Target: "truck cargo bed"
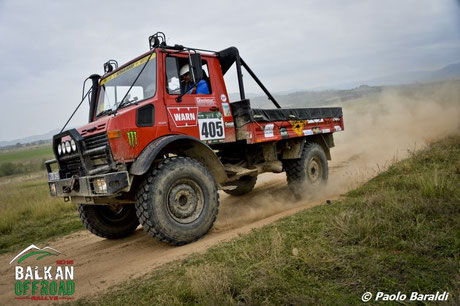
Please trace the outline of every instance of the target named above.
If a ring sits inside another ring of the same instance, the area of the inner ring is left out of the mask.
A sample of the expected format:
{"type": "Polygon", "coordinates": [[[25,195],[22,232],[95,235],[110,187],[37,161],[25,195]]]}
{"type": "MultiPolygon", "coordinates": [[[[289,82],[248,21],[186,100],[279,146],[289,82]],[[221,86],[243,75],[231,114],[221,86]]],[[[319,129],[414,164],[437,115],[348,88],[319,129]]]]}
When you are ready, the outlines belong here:
{"type": "Polygon", "coordinates": [[[339,118],[343,116],[342,112],[342,108],[338,107],[332,107],[328,108],[296,108],[288,109],[290,108],[274,109],[252,109],[253,120],[259,122],[274,121],[299,120],[306,120],[332,118],[339,118]]]}
{"type": "Polygon", "coordinates": [[[316,108],[294,108],[290,109],[286,108],[281,109],[255,109],[251,108],[249,100],[244,100],[231,103],[231,106],[236,128],[237,140],[246,140],[248,144],[271,141],[276,141],[281,139],[301,137],[319,134],[327,134],[343,130],[343,113],[341,107],[316,108]]]}

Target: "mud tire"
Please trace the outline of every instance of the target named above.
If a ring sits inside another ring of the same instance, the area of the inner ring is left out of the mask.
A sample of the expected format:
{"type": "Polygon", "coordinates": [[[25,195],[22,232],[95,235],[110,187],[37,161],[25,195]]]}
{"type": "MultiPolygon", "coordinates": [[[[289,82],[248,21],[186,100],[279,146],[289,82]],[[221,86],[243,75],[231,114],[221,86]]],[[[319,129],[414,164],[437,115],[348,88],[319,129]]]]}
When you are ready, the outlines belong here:
{"type": "Polygon", "coordinates": [[[183,245],[197,240],[203,236],[211,229],[217,216],[219,205],[219,198],[216,184],[208,169],[196,160],[186,157],[173,157],[164,160],[155,166],[148,174],[137,190],[136,197],[136,214],[145,231],[151,236],[157,238],[162,241],[174,245],[183,245]]]}
{"type": "Polygon", "coordinates": [[[233,196],[240,196],[248,193],[252,191],[254,188],[256,184],[257,180],[257,176],[246,176],[242,177],[236,181],[229,183],[228,184],[228,185],[233,186],[238,186],[234,189],[230,190],[222,190],[226,193],[233,196]]]}
{"type": "Polygon", "coordinates": [[[286,160],[283,161],[283,166],[286,172],[287,180],[289,187],[297,198],[301,197],[305,190],[312,190],[324,185],[325,185],[328,179],[328,164],[326,155],[322,147],[315,143],[306,143],[303,149],[302,154],[300,159],[286,160]]]}
{"type": "Polygon", "coordinates": [[[133,233],[139,224],[135,211],[134,205],[126,205],[120,206],[119,210],[115,211],[107,205],[94,205],[78,204],[78,211],[82,222],[89,231],[97,236],[109,239],[117,239],[126,237],[133,233]]]}

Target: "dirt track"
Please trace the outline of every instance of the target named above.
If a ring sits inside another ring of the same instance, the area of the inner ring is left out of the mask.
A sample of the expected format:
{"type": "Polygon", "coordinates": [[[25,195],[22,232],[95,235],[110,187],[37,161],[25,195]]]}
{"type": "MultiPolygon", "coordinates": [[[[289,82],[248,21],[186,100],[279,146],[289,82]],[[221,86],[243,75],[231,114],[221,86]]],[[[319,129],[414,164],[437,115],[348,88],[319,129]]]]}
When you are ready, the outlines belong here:
{"type": "MultiPolygon", "coordinates": [[[[194,243],[179,247],[174,247],[160,242],[148,236],[141,227],[130,237],[119,240],[108,240],[97,237],[86,231],[81,231],[47,244],[63,253],[62,257],[66,259],[73,259],[75,268],[75,298],[96,294],[113,285],[126,280],[140,276],[165,263],[184,258],[193,253],[202,252],[219,242],[226,241],[296,212],[322,203],[327,199],[335,199],[336,196],[324,197],[320,200],[307,200],[299,202],[284,201],[278,202],[277,200],[289,198],[284,175],[262,177],[255,191],[243,197],[230,197],[221,193],[221,210],[215,225],[211,232],[202,239],[194,243]]],[[[17,254],[8,254],[0,257],[0,301],[14,301],[14,265],[7,264],[17,254]]],[[[40,261],[40,265],[53,264],[56,259],[48,257],[40,261]]],[[[16,300],[17,304],[31,301],[22,301],[16,300]]]]}

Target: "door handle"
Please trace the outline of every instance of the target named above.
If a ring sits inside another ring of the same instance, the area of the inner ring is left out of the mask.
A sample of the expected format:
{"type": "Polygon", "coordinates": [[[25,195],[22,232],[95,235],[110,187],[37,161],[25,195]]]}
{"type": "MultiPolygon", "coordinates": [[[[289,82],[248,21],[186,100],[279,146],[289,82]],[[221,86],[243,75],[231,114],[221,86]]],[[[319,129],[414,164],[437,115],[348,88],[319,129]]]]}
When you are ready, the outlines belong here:
{"type": "Polygon", "coordinates": [[[214,106],[210,108],[210,111],[215,111],[213,112],[219,111],[219,108],[215,106],[214,106]]]}

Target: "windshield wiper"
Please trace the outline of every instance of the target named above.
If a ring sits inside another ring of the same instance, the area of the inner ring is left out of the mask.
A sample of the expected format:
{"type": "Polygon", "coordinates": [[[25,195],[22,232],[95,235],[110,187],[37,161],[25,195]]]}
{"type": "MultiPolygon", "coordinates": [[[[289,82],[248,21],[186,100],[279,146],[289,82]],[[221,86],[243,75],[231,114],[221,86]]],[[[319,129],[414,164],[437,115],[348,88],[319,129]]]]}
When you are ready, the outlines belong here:
{"type": "Polygon", "coordinates": [[[136,96],[134,99],[130,100],[126,100],[122,102],[118,105],[117,109],[128,106],[128,105],[133,104],[137,104],[138,100],[138,99],[136,96]]]}
{"type": "Polygon", "coordinates": [[[113,113],[115,112],[111,109],[106,109],[108,110],[105,110],[100,113],[96,115],[96,117],[100,117],[106,115],[108,115],[113,113]]]}

